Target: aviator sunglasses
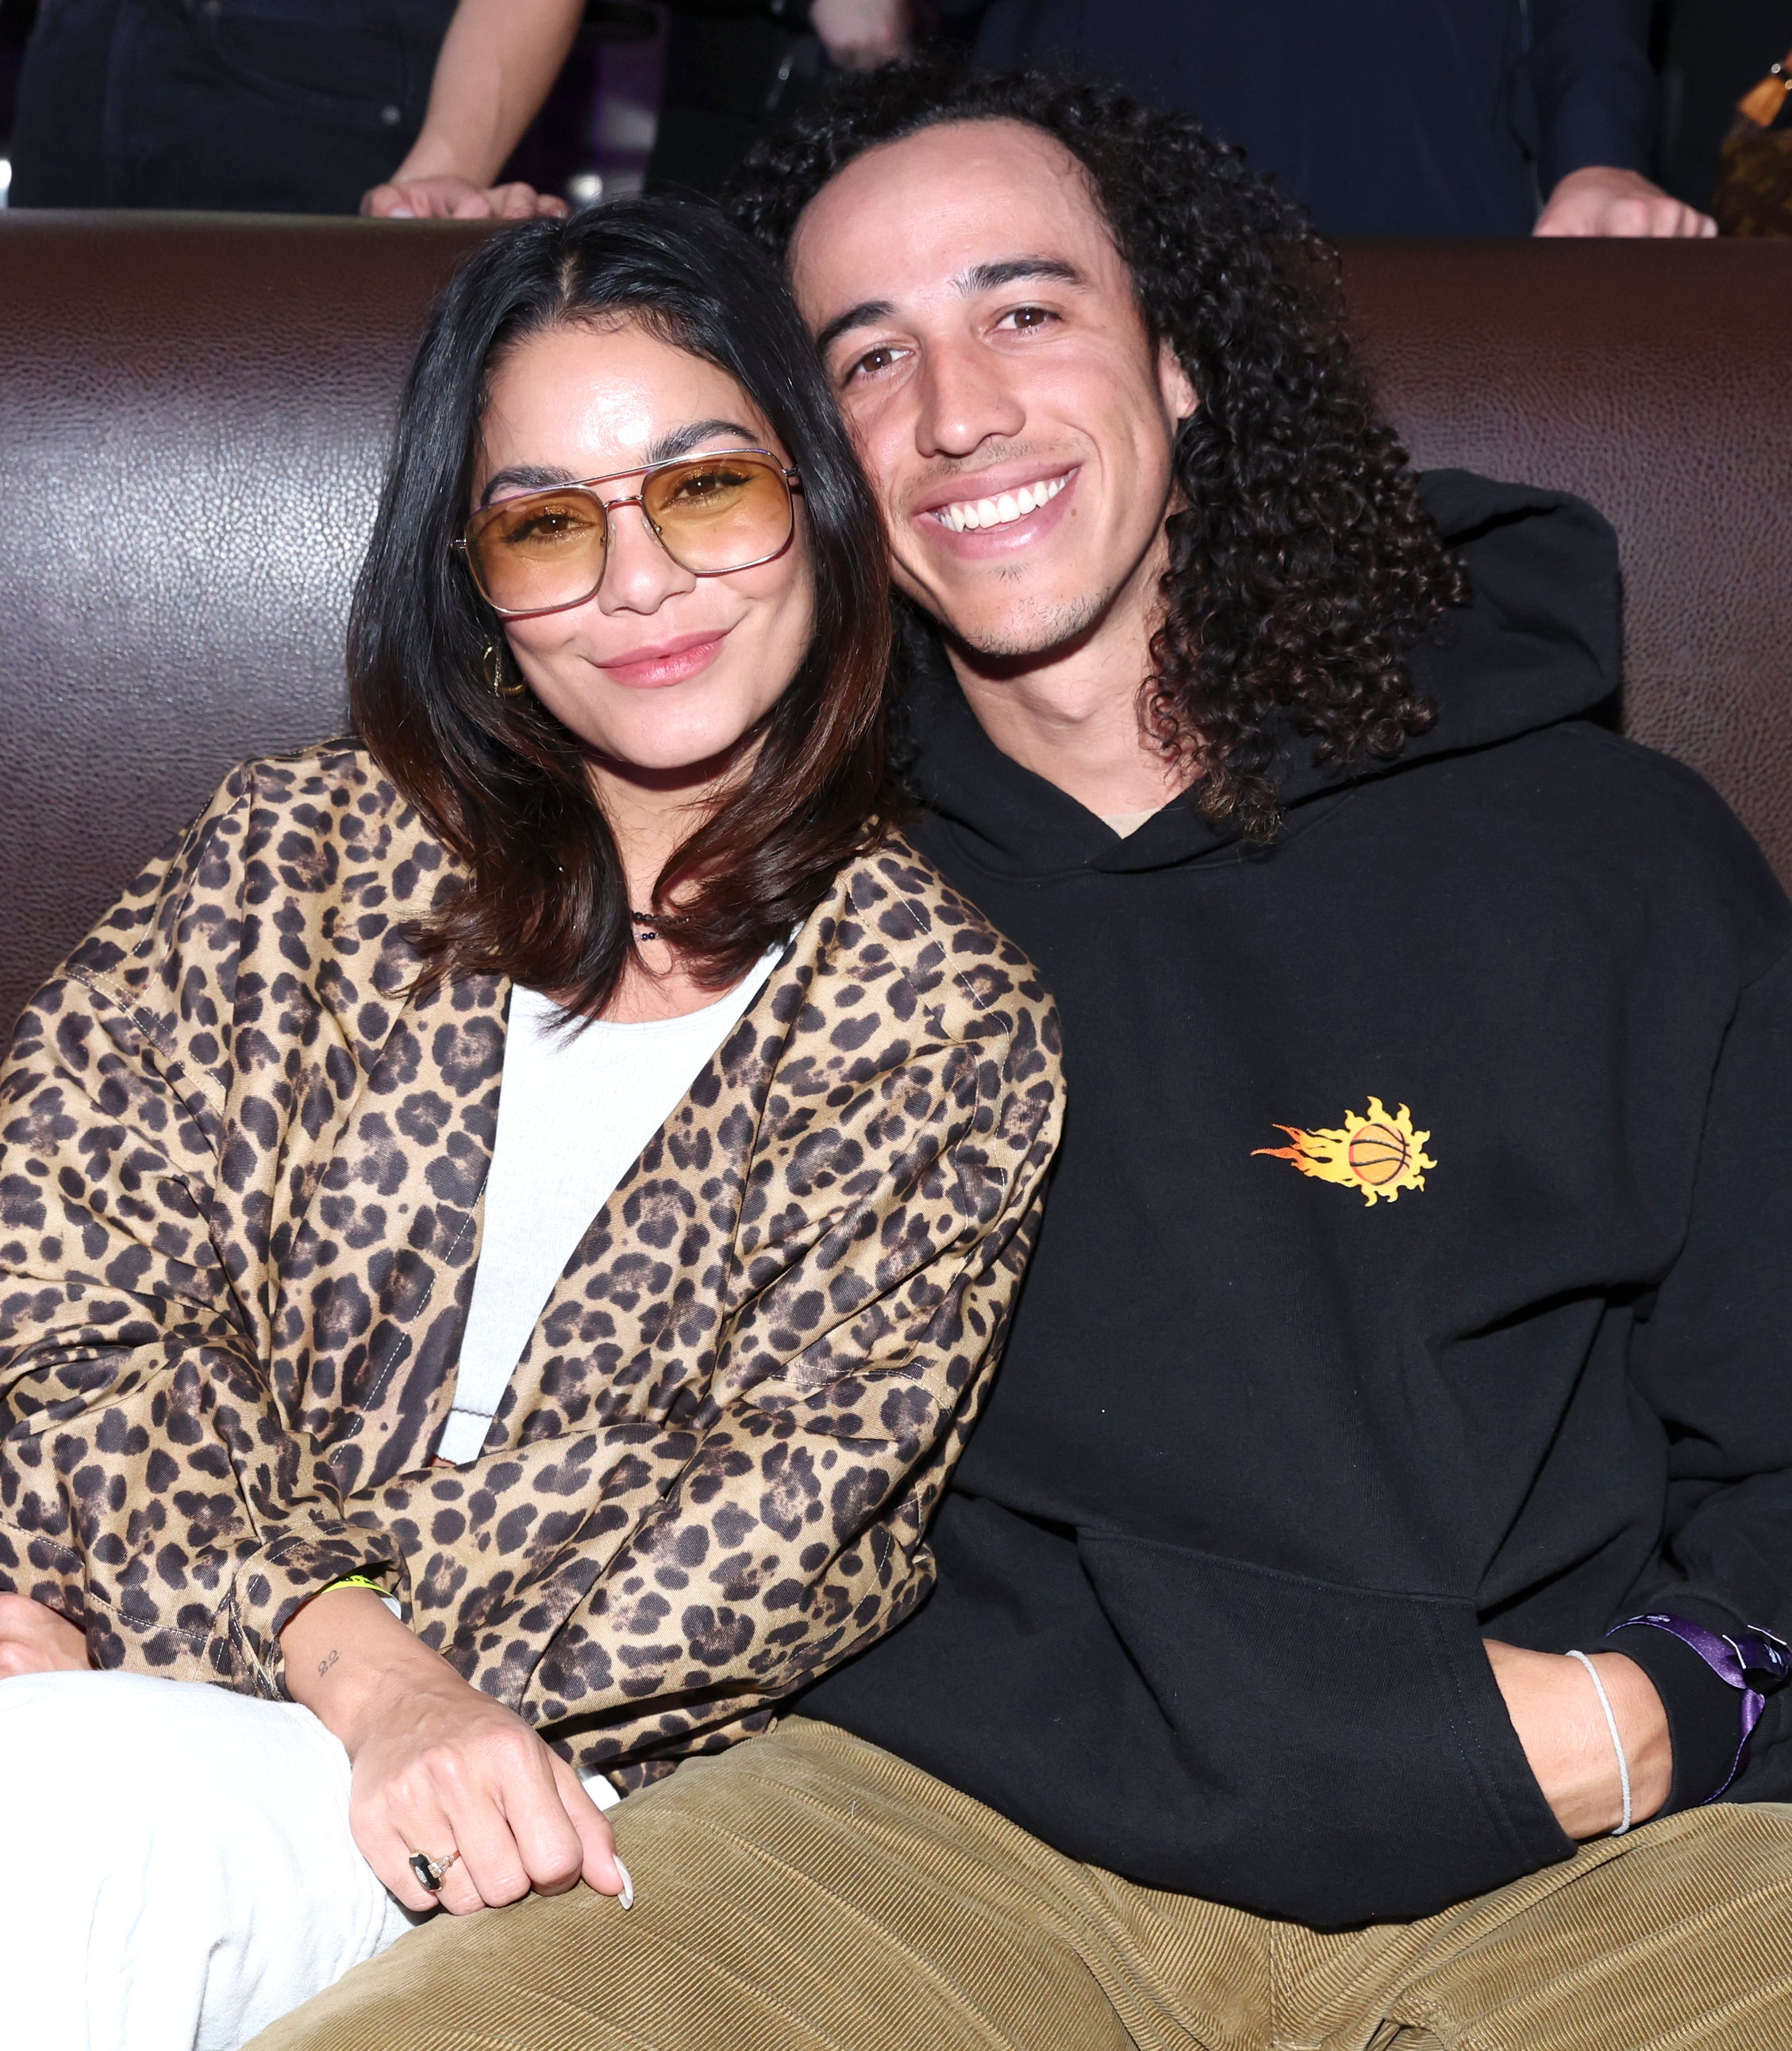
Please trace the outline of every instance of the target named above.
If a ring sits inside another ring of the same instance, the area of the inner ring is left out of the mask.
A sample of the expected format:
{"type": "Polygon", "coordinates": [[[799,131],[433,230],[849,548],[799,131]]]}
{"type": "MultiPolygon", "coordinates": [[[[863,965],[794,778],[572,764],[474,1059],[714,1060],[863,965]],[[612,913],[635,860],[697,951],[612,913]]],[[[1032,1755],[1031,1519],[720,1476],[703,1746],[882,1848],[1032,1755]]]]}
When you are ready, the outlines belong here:
{"type": "Polygon", "coordinates": [[[755,567],[780,555],[791,542],[794,522],[793,493],[802,489],[798,474],[767,450],[728,450],[666,461],[504,498],[474,512],[452,547],[463,553],[479,593],[500,615],[509,618],[568,609],[591,600],[601,585],[609,549],[611,515],[623,506],[638,506],[659,545],[673,561],[693,575],[707,576],[755,567]],[[641,480],[637,494],[605,502],[595,487],[634,479],[641,480]]]}

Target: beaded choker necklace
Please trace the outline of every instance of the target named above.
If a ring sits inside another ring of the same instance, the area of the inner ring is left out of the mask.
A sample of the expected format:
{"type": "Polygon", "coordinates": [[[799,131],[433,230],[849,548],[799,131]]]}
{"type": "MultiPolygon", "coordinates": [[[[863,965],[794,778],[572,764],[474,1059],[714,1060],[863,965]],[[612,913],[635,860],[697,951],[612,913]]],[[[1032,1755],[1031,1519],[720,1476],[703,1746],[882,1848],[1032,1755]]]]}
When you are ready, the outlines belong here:
{"type": "Polygon", "coordinates": [[[674,928],[688,924],[688,917],[666,914],[646,915],[631,908],[630,916],[638,938],[645,940],[656,940],[662,938],[660,928],[674,928]]]}

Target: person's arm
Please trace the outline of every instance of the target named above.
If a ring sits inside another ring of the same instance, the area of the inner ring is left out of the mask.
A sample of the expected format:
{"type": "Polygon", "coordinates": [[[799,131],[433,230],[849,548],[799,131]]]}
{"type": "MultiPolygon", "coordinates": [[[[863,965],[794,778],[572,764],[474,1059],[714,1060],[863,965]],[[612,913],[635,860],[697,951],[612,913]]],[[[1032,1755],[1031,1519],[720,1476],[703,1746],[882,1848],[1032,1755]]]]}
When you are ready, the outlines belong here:
{"type": "MultiPolygon", "coordinates": [[[[595,1433],[567,1557],[540,1563],[530,1592],[558,1612],[567,1580],[586,1590],[537,1652],[552,1687],[524,1691],[537,1722],[559,1721],[568,1696],[612,1739],[645,1738],[657,1752],[675,1727],[691,1749],[717,1733],[742,1736],[754,1714],[886,1630],[923,1593],[931,1576],[922,1535],[987,1387],[1036,1225],[1061,1109],[1056,1065],[1023,1026],[1007,1049],[915,1048],[902,1072],[912,1143],[798,1248],[783,1244],[723,1349],[709,1397],[680,1408],[680,1426],[619,1422],[595,1433]],[[812,1325],[821,1299],[838,1310],[799,1350],[789,1334],[812,1325]],[[583,1686],[580,1666],[607,1675],[607,1686],[583,1686]]],[[[342,1739],[354,1765],[351,1819],[357,1843],[381,1880],[410,1907],[428,1905],[408,1858],[457,1854],[439,1898],[457,1913],[586,1883],[631,1898],[607,1826],[572,1770],[523,1721],[470,1682],[364,1589],[330,1589],[294,1615],[283,1633],[287,1689],[342,1739]]],[[[888,1092],[873,1081],[858,1105],[830,1104],[845,1155],[865,1162],[858,1125],[888,1112],[888,1092]]],[[[426,1590],[414,1591],[417,1630],[441,1634],[426,1590]]],[[[806,1131],[810,1173],[829,1172],[806,1131]]],[[[498,1666],[478,1678],[494,1689],[506,1678],[498,1666]]]]}
{"type": "MultiPolygon", "coordinates": [[[[1640,1330],[1632,1358],[1639,1388],[1661,1416],[1670,1450],[1670,1530],[1657,1563],[1614,1624],[1647,1611],[1686,1617],[1722,1636],[1762,1625],[1784,1636],[1792,1627],[1792,1403],[1786,1399],[1792,1356],[1782,1295],[1786,1248],[1792,1240],[1792,957],[1784,958],[1745,993],[1727,1038],[1710,1099],[1692,1213],[1683,1251],[1640,1330]]],[[[1701,1803],[1719,1791],[1734,1767],[1741,1735],[1741,1698],[1672,1634],[1634,1625],[1587,1651],[1604,1680],[1630,1769],[1634,1820],[1701,1803]]],[[[1583,1668],[1567,1657],[1489,1644],[1495,1674],[1534,1772],[1565,1831],[1579,1838],[1615,1827],[1621,1813],[1621,1783],[1604,1714],[1583,1668]]],[[[1772,1697],[1751,1750],[1757,1752],[1786,1729],[1787,1702],[1772,1697]]]]}
{"type": "MultiPolygon", "coordinates": [[[[225,1684],[268,1697],[280,1694],[279,1632],[292,1612],[332,1580],[358,1570],[402,1583],[400,1549],[373,1523],[349,1522],[334,1473],[275,1395],[265,1308],[274,1291],[251,1248],[218,1231],[217,1194],[255,1152],[232,1108],[223,1021],[234,1022],[235,955],[218,941],[217,903],[242,873],[258,797],[252,770],[236,772],[173,854],[150,865],[20,1018],[0,1080],[0,1589],[40,1602],[84,1632],[94,1663],[225,1684]]],[[[273,1094],[239,1109],[278,1152],[273,1094]]]]}
{"type": "Polygon", "coordinates": [[[1531,0],[1532,45],[1525,62],[1539,126],[1540,174],[1548,197],[1533,231],[1540,236],[1694,237],[1716,235],[1715,222],[1661,189],[1646,175],[1654,117],[1656,84],[1647,57],[1647,8],[1644,0],[1531,0]]]}
{"type": "MultiPolygon", "coordinates": [[[[1618,1828],[1623,1815],[1623,1779],[1597,1690],[1581,1662],[1566,1654],[1544,1654],[1491,1640],[1485,1642],[1493,1673],[1526,1757],[1557,1822],[1568,1835],[1582,1841],[1618,1828]]],[[[1673,1775],[1673,1757],[1667,1715],[1657,1691],[1640,1666],[1621,1653],[1587,1650],[1606,1693],[1625,1752],[1631,1790],[1633,1823],[1643,1822],[1658,1813],[1668,1799],[1673,1775]]]]}
{"type": "Polygon", "coordinates": [[[362,200],[362,213],[385,217],[520,218],[566,213],[565,201],[520,182],[494,187],[492,182],[547,96],[572,46],[584,12],[583,0],[459,0],[435,66],[424,126],[412,150],[389,180],[370,190],[362,200]]]}
{"type": "Polygon", "coordinates": [[[631,1905],[633,1891],[607,1823],[574,1772],[513,1712],[473,1687],[392,1615],[376,1593],[357,1587],[328,1589],[298,1611],[282,1632],[288,1693],[314,1713],[342,1742],[353,1766],[349,1821],[358,1848],[388,1889],[413,1911],[440,1904],[455,1914],[513,1902],[529,1893],[559,1894],[580,1881],[631,1905]],[[439,1892],[424,1888],[409,1862],[414,1853],[448,1865],[439,1892]]]}
{"type": "MultiPolygon", "coordinates": [[[[1792,953],[1786,954],[1744,990],[1728,1029],[1708,1099],[1693,1200],[1680,1255],[1638,1326],[1630,1361],[1637,1391],[1660,1417],[1668,1450],[1667,1527],[1661,1552],[1613,1624],[1649,1612],[1680,1616],[1723,1636],[1756,1627],[1792,1637],[1792,1325],[1786,1308],[1787,1247],[1792,1244],[1792,953]]],[[[1664,1703],[1672,1737],[1673,1779],[1666,1807],[1676,1811],[1706,1801],[1731,1778],[1740,1739],[1740,1697],[1674,1635],[1638,1625],[1606,1640],[1646,1671],[1664,1703]]],[[[1792,1692],[1771,1693],[1737,1785],[1786,1784],[1786,1768],[1768,1762],[1792,1729],[1792,1692]]]]}

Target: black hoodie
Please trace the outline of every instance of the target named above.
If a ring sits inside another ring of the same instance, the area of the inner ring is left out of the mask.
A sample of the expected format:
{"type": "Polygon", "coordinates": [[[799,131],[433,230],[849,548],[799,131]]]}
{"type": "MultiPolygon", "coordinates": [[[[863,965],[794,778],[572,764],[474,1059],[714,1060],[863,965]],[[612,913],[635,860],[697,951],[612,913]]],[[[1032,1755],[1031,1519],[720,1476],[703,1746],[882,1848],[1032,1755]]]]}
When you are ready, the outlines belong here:
{"type": "MultiPolygon", "coordinates": [[[[1273,849],[1249,850],[1181,799],[1126,839],[988,741],[943,666],[914,687],[926,850],[1039,964],[1063,1012],[1070,1113],[1044,1229],[993,1397],[934,1526],[939,1586],[914,1620],[809,1694],[803,1706],[913,1760],[1067,1853],[1138,1881],[1325,1928],[1427,1914],[1568,1855],[1493,1683],[1482,1637],[1562,1652],[1646,1608],[1789,1631],[1792,1612],[1792,908],[1747,834],[1697,775],[1589,719],[1618,680],[1618,568],[1610,529],[1578,501],[1444,472],[1426,480],[1427,502],[1469,564],[1475,600],[1411,665],[1441,716],[1397,762],[1333,777],[1293,745],[1283,766],[1287,825],[1273,849]]],[[[1739,1699],[1673,1638],[1642,1628],[1623,1635],[1664,1696],[1676,1746],[1676,1807],[1716,1789],[1736,1748],[1739,1699]]],[[[1735,1796],[1792,1799],[1788,1695],[1771,1698],[1735,1796]]]]}

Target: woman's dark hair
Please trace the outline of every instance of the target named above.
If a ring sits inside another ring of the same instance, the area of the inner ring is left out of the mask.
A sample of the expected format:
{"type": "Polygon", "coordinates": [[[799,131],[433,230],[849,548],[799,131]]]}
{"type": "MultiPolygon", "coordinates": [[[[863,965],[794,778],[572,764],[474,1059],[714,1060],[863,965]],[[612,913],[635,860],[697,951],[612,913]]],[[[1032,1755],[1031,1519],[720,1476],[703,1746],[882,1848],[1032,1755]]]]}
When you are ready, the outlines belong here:
{"type": "Polygon", "coordinates": [[[468,869],[465,887],[419,936],[426,975],[495,971],[555,993],[575,1012],[596,1012],[612,991],[633,947],[623,869],[586,775],[586,746],[531,695],[497,696],[482,672],[487,644],[502,646],[502,627],[450,546],[465,522],[490,377],[503,353],[541,330],[626,318],[732,376],[766,418],[800,478],[814,589],[814,642],[798,672],[770,713],[752,766],[677,852],[658,887],[678,886],[679,942],[699,980],[715,987],[730,983],[814,908],[841,864],[875,840],[886,801],[884,701],[891,643],[885,552],[880,523],[810,342],[771,264],[713,209],[650,198],[497,232],[463,264],[435,309],[405,387],[375,533],[357,582],[349,631],[350,702],[355,728],[400,791],[468,869]]]}
{"type": "Polygon", "coordinates": [[[1366,755],[1390,758],[1435,717],[1431,702],[1415,692],[1401,656],[1467,594],[1466,576],[1421,508],[1404,451],[1376,409],[1349,354],[1336,255],[1298,209],[1186,115],[1146,109],[1115,88],[1038,72],[978,72],[950,57],[931,57],[847,80],[780,135],[755,147],[735,182],[730,211],[771,254],[783,257],[803,209],[829,181],[865,150],[947,122],[1013,119],[1054,136],[1079,162],[1132,279],[1148,331],[1176,350],[1201,400],[1177,437],[1173,460],[1182,508],[1171,514],[1163,622],[1153,640],[1142,713],[1165,752],[1200,760],[1203,810],[1259,839],[1274,833],[1280,811],[1269,770],[1286,725],[1318,739],[1322,759],[1341,765],[1366,755]]]}

